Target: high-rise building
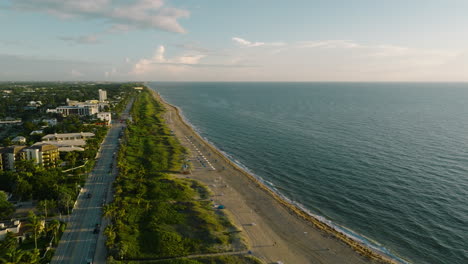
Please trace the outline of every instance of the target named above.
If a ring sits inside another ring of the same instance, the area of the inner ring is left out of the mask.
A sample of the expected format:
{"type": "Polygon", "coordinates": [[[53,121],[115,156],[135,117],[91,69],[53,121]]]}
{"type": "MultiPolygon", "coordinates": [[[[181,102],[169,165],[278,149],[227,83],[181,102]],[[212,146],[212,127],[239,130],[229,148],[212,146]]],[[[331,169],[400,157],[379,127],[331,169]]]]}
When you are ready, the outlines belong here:
{"type": "Polygon", "coordinates": [[[106,101],[107,99],[107,91],[99,89],[99,101],[102,102],[106,101]]]}

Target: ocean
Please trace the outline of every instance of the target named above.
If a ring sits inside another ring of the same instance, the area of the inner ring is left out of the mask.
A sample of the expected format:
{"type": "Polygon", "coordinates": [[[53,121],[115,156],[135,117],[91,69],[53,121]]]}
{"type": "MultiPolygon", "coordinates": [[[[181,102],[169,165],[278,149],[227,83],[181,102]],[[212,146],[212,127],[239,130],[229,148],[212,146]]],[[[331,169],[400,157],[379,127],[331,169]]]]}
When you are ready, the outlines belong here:
{"type": "Polygon", "coordinates": [[[324,218],[334,225],[371,246],[410,263],[445,264],[468,264],[468,84],[422,83],[149,83],[148,85],[161,94],[164,99],[180,108],[184,116],[199,133],[236,162],[261,179],[271,188],[311,213],[324,218]]]}

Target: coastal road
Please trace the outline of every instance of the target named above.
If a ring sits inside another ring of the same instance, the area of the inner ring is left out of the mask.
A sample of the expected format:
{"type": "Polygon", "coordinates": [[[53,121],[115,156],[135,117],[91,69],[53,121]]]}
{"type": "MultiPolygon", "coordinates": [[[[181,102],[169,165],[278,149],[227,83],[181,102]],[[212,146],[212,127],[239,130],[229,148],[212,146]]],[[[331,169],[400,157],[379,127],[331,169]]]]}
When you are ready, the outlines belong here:
{"type": "MultiPolygon", "coordinates": [[[[96,163],[94,168],[88,177],[85,185],[80,192],[72,213],[69,218],[67,227],[60,241],[57,249],[51,263],[56,264],[78,264],[87,263],[89,259],[96,263],[105,263],[106,255],[104,243],[105,240],[102,234],[107,223],[103,221],[102,212],[102,206],[110,201],[112,194],[111,189],[116,173],[115,161],[116,155],[119,145],[119,136],[125,127],[125,123],[121,123],[117,120],[112,125],[108,133],[101,146],[96,163]],[[94,232],[96,225],[100,225],[98,235],[94,232]]],[[[134,100],[131,100],[122,114],[122,119],[127,119],[134,100]]]]}

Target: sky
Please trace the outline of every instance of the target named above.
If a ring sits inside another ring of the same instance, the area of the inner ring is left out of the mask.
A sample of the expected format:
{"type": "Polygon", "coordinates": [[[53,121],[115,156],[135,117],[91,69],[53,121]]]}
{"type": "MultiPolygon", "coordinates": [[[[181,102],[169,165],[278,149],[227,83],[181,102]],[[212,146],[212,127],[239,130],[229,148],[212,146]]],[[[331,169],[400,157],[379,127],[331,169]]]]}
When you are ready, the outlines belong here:
{"type": "Polygon", "coordinates": [[[407,82],[467,82],[468,76],[468,0],[321,0],[235,0],[13,0],[0,0],[0,81],[302,81],[344,81],[363,82],[384,81],[407,82]]]}

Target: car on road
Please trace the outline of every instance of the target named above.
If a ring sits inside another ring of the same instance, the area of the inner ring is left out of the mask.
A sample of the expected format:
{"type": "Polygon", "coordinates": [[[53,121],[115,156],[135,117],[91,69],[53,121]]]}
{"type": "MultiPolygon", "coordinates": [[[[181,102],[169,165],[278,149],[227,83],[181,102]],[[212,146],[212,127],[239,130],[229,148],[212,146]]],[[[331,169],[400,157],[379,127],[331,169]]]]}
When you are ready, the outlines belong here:
{"type": "Polygon", "coordinates": [[[95,227],[93,231],[94,234],[98,234],[100,230],[100,224],[96,223],[95,227]]]}

